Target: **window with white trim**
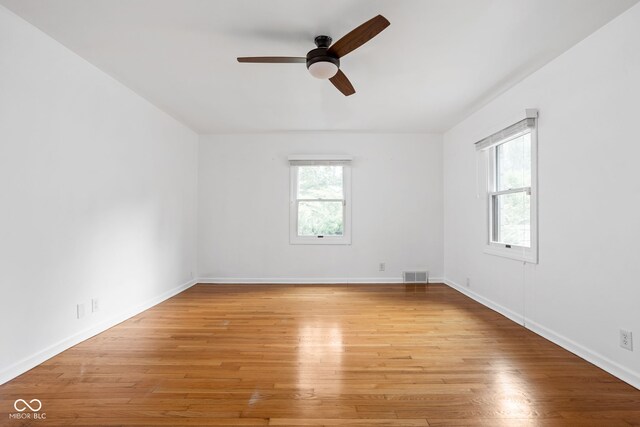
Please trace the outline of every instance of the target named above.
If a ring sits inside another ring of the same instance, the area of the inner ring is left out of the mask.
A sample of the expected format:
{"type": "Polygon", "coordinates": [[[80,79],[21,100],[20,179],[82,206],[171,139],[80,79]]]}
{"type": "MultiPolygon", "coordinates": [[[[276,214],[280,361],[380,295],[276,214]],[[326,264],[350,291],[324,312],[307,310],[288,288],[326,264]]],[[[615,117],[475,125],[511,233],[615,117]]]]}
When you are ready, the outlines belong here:
{"type": "Polygon", "coordinates": [[[487,204],[488,217],[487,230],[487,243],[485,252],[533,263],[537,263],[537,134],[537,111],[528,109],[527,118],[477,143],[475,147],[486,152],[488,179],[487,204]]]}
{"type": "Polygon", "coordinates": [[[290,244],[351,244],[350,227],[351,216],[350,199],[350,186],[351,164],[349,157],[341,156],[289,156],[291,177],[290,194],[290,244]]]}

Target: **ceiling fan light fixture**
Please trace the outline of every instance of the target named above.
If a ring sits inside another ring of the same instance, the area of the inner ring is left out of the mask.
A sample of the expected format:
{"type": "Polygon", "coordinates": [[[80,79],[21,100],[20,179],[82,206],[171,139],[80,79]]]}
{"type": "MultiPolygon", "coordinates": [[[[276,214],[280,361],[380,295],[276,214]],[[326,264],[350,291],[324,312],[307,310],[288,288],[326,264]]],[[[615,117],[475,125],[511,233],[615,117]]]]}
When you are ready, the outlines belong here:
{"type": "Polygon", "coordinates": [[[337,74],[338,70],[338,66],[334,62],[328,61],[319,61],[313,63],[309,65],[308,69],[311,75],[316,78],[321,79],[329,79],[333,77],[337,74]]]}
{"type": "Polygon", "coordinates": [[[329,79],[333,77],[337,74],[340,67],[340,62],[339,58],[329,55],[327,47],[324,46],[331,41],[331,38],[326,36],[318,36],[316,39],[316,44],[323,46],[312,50],[307,53],[306,64],[309,71],[312,76],[319,79],[329,79]]]}

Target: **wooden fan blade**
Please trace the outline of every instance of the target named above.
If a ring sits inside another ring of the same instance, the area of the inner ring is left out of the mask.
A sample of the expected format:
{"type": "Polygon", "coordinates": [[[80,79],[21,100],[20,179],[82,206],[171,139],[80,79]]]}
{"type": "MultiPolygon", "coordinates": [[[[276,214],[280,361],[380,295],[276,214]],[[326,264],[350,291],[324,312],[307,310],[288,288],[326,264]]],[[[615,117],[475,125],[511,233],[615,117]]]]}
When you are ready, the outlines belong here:
{"type": "Polygon", "coordinates": [[[272,57],[238,57],[236,61],[243,63],[306,63],[306,57],[278,57],[274,56],[272,57]]]}
{"type": "Polygon", "coordinates": [[[334,86],[341,92],[346,96],[349,96],[355,93],[355,89],[349,80],[344,73],[340,70],[338,70],[337,74],[333,77],[329,79],[334,86]]]}
{"type": "Polygon", "coordinates": [[[344,36],[328,48],[328,53],[339,58],[344,56],[366,43],[390,25],[390,23],[386,18],[381,15],[378,15],[353,30],[344,36]]]}

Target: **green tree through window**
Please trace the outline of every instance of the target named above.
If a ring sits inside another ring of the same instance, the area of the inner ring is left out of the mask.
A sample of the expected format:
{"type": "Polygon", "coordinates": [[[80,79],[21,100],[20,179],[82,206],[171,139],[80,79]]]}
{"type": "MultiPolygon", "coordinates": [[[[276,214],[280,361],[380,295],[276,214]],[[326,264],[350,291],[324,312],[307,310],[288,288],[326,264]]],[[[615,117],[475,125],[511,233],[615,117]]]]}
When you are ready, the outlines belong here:
{"type": "Polygon", "coordinates": [[[344,200],[343,167],[334,165],[310,165],[298,167],[297,194],[297,232],[299,236],[341,236],[344,232],[344,200]]]}

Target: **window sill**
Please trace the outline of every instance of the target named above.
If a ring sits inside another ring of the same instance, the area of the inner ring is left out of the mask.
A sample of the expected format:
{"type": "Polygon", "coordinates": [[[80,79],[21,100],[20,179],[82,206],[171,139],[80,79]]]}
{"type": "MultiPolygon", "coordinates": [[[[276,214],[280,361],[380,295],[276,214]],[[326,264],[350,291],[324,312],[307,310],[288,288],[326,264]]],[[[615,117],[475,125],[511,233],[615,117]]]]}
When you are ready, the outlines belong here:
{"type": "Polygon", "coordinates": [[[325,237],[321,238],[315,237],[304,237],[292,236],[290,239],[290,244],[293,245],[351,245],[351,240],[347,237],[325,237]]]}
{"type": "Polygon", "coordinates": [[[508,248],[496,245],[486,245],[483,252],[490,255],[498,256],[515,260],[534,264],[538,264],[537,255],[535,249],[524,249],[521,247],[516,247],[508,248]]]}

